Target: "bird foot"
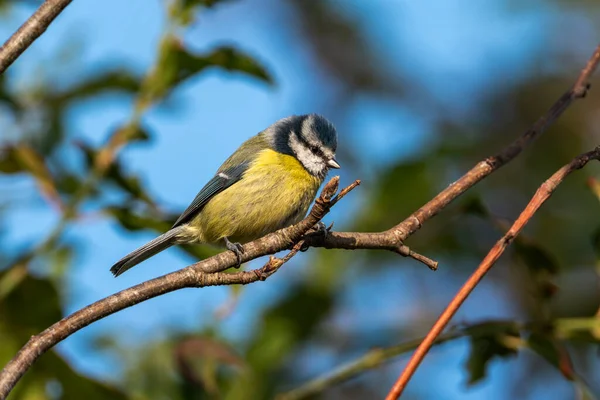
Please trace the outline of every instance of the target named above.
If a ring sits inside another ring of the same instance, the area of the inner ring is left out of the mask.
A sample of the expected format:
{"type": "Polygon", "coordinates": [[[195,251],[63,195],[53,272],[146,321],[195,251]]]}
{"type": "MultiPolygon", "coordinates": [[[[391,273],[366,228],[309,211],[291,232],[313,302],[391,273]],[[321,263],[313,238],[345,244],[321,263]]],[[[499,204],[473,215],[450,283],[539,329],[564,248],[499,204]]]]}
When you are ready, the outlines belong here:
{"type": "Polygon", "coordinates": [[[237,268],[241,267],[242,255],[244,252],[243,246],[239,243],[235,242],[235,243],[231,242],[226,236],[224,239],[224,241],[227,249],[231,251],[236,255],[237,259],[237,263],[236,268],[237,268]]]}
{"type": "MultiPolygon", "coordinates": [[[[333,226],[333,222],[329,226],[325,226],[327,225],[321,221],[320,221],[314,225],[307,233],[306,235],[309,236],[320,236],[327,237],[333,226]]],[[[303,245],[300,249],[301,252],[306,252],[304,251],[308,250],[309,246],[305,245],[303,245]]]]}

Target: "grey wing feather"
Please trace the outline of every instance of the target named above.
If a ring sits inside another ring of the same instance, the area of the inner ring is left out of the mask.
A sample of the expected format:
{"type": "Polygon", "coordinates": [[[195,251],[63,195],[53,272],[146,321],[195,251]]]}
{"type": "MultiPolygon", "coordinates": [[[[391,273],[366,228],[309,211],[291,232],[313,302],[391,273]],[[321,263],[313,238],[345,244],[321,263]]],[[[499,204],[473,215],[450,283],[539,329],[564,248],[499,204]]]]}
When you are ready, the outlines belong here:
{"type": "Polygon", "coordinates": [[[249,163],[246,162],[231,168],[229,168],[222,170],[216,175],[202,188],[193,201],[177,220],[172,228],[179,226],[188,222],[196,216],[208,202],[216,195],[242,179],[243,174],[248,168],[249,163]]]}

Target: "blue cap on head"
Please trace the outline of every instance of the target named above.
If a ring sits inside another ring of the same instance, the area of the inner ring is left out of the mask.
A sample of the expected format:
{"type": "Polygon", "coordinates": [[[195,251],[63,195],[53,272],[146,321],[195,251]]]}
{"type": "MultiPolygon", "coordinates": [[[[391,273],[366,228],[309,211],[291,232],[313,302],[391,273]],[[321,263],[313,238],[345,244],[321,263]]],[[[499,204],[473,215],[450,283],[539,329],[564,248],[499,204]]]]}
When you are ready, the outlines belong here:
{"type": "Polygon", "coordinates": [[[337,133],[334,126],[325,118],[317,114],[309,114],[287,117],[276,122],[263,132],[277,151],[295,156],[311,174],[324,178],[329,168],[340,168],[335,158],[335,154],[337,147],[337,133]]]}

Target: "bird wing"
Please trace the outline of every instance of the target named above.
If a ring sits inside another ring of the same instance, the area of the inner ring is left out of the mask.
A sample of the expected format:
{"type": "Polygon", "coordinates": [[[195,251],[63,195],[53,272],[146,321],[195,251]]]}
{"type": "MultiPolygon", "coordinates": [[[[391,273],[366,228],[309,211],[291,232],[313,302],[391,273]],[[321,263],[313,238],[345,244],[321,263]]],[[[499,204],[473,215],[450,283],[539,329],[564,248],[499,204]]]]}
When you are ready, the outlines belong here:
{"type": "Polygon", "coordinates": [[[218,173],[200,190],[193,201],[188,207],[180,216],[175,223],[172,228],[185,224],[195,217],[210,200],[216,195],[242,179],[244,173],[248,168],[250,162],[245,162],[232,167],[220,169],[218,173]]]}

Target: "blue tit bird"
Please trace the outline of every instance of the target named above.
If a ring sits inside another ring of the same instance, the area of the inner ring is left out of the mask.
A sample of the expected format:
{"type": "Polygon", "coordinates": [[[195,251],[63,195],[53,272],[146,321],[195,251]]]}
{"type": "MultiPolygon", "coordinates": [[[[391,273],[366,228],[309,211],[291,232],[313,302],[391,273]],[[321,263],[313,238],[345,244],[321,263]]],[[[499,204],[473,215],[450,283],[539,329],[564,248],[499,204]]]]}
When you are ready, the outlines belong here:
{"type": "Polygon", "coordinates": [[[215,175],[200,191],[191,204],[180,216],[170,230],[127,255],[112,266],[111,272],[117,276],[143,261],[176,244],[212,244],[223,245],[237,255],[239,264],[241,260],[242,244],[300,221],[305,216],[330,168],[341,168],[335,158],[337,143],[337,134],[333,125],[321,115],[310,114],[288,117],[278,121],[242,144],[220,167],[215,175]]]}

